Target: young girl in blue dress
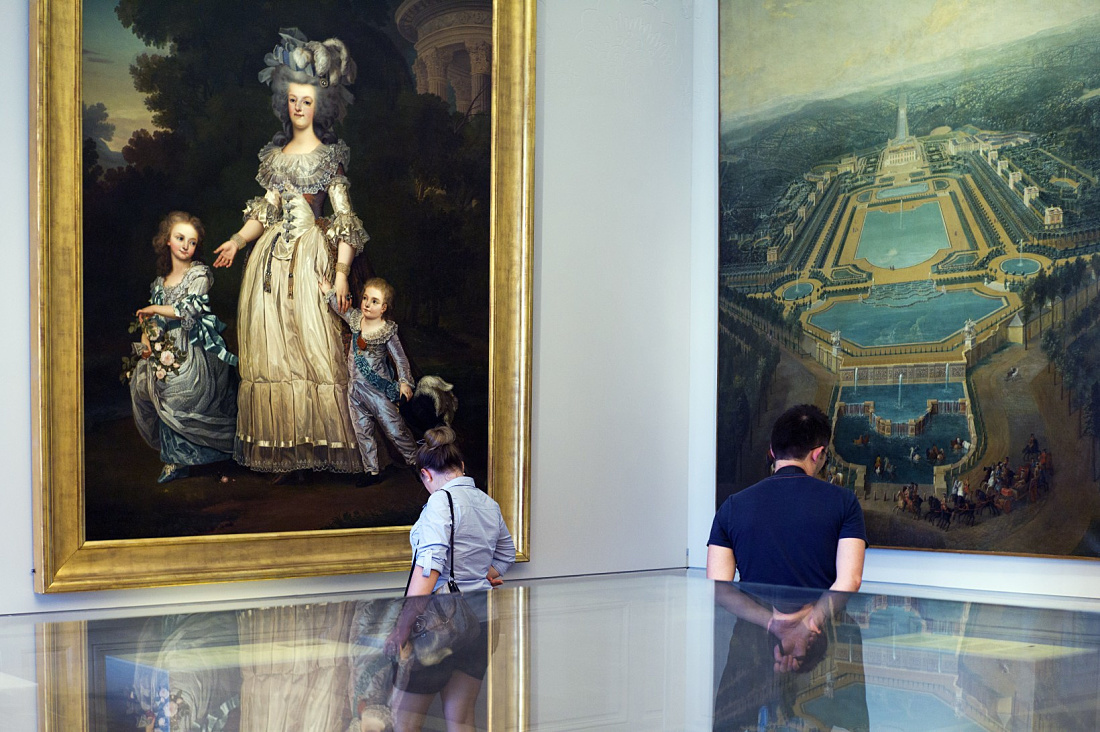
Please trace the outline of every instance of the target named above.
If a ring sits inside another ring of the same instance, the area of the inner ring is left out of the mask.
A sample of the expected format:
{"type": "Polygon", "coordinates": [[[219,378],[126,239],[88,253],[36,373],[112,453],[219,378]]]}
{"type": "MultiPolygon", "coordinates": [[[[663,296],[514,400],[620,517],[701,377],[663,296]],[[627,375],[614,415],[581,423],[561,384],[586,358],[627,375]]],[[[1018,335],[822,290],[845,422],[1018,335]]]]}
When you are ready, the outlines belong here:
{"type": "Polygon", "coordinates": [[[208,294],[213,282],[212,269],[195,258],[200,252],[205,229],[198,217],[175,210],[162,219],[152,245],[157,256],[157,278],[152,282],[150,303],[135,312],[143,325],[142,342],[134,345],[135,354],[141,357],[131,375],[130,387],[134,420],[143,439],[159,453],[164,466],[157,482],[165,483],[188,475],[190,467],[230,459],[233,453],[237,406],[236,356],[229,353],[220,334],[226,327],[210,310],[208,294]]]}

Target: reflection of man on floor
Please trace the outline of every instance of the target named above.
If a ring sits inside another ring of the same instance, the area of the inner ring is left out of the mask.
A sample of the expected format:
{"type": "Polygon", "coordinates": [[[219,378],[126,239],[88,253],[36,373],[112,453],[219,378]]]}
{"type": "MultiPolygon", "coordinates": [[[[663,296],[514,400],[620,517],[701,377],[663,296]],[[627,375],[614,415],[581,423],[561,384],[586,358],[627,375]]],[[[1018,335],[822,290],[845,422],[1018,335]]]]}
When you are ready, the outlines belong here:
{"type": "Polygon", "coordinates": [[[717,511],[708,543],[707,576],[717,581],[715,600],[737,617],[715,704],[715,730],[754,728],[763,714],[771,723],[795,717],[797,704],[810,701],[811,682],[830,675],[839,689],[831,699],[817,699],[817,718],[851,730],[868,728],[862,666],[847,659],[863,657],[861,653],[849,653],[850,647],[862,644],[859,629],[842,611],[848,595],[860,588],[867,539],[862,510],[853,492],[814,478],[824,465],[832,431],[826,415],[813,405],[798,405],[779,416],[771,435],[771,451],[775,459],[774,475],[729,497],[717,511]],[[744,583],[783,586],[778,587],[751,587],[744,583]],[[739,569],[741,584],[731,584],[739,569]],[[843,670],[833,661],[842,656],[843,670]]]}

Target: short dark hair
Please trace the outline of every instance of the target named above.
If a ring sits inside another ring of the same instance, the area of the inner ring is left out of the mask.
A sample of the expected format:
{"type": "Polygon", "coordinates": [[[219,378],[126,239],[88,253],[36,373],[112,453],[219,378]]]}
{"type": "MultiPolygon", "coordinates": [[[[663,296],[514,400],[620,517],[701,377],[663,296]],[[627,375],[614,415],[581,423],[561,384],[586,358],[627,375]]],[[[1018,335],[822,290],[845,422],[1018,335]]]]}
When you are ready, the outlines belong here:
{"type": "Polygon", "coordinates": [[[800,460],[805,458],[810,452],[819,447],[827,447],[831,439],[832,431],[828,418],[817,406],[809,404],[800,404],[785,411],[775,422],[771,435],[771,449],[776,460],[800,460]]]}

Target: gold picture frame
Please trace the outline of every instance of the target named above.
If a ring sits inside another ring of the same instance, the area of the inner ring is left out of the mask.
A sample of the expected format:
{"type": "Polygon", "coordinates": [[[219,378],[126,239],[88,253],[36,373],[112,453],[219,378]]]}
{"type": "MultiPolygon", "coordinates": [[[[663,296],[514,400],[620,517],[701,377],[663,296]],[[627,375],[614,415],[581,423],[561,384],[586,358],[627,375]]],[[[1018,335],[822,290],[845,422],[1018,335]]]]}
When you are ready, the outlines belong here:
{"type": "MultiPolygon", "coordinates": [[[[389,571],[405,567],[408,561],[408,527],[98,541],[85,541],[84,523],[83,383],[79,347],[83,337],[81,317],[73,317],[73,302],[82,303],[81,101],[82,4],[80,0],[39,0],[33,5],[31,25],[32,193],[31,281],[34,467],[35,592],[46,593],[389,571]]],[[[535,0],[494,1],[493,85],[489,382],[489,493],[497,500],[515,540],[518,561],[528,560],[529,422],[530,412],[535,0]]]]}

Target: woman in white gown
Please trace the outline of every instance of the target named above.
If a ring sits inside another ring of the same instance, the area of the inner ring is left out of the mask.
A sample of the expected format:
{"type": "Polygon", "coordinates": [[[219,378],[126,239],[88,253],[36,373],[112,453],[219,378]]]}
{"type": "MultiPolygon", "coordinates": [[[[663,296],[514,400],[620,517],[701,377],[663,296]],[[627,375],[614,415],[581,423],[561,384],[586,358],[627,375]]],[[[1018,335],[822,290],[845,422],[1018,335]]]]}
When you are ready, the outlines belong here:
{"type": "Polygon", "coordinates": [[[332,282],[342,308],[350,306],[348,279],[351,263],[369,238],[351,207],[345,174],[351,153],[332,131],[352,97],[344,86],[354,81],[356,69],[343,43],[335,39],[309,43],[296,28],[282,31],[280,43],[266,57],[260,80],[272,86],[274,111],[285,127],[261,152],[257,180],[267,193],[246,203],[243,227],[216,250],[215,267],[229,267],[242,249],[256,242],[245,266],[238,308],[238,330],[240,383],[234,457],[240,464],[257,471],[284,473],[301,469],[360,472],[362,468],[348,406],[348,383],[340,318],[328,308],[318,286],[319,279],[332,282]],[[330,218],[321,218],[326,198],[333,212],[330,218]]]}

